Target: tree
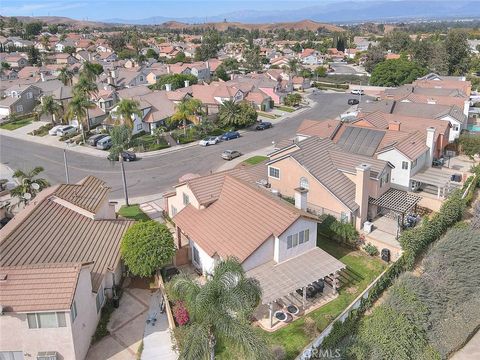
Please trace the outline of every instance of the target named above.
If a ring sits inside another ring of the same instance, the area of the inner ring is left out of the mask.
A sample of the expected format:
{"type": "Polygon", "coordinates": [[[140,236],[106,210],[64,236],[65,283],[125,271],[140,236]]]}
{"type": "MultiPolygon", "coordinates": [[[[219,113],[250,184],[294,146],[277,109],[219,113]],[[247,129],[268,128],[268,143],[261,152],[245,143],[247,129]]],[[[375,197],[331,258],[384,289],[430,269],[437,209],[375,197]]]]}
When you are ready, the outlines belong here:
{"type": "Polygon", "coordinates": [[[63,53],[66,53],[71,55],[75,53],[76,52],[76,48],[73,46],[65,46],[63,50],[63,53]]]}
{"type": "Polygon", "coordinates": [[[245,50],[244,52],[245,64],[246,68],[250,71],[258,71],[262,69],[262,63],[260,54],[260,50],[259,46],[255,46],[253,47],[245,50]]]}
{"type": "Polygon", "coordinates": [[[38,49],[37,50],[34,46],[30,46],[27,48],[27,52],[28,60],[31,65],[35,65],[39,64],[40,60],[40,53],[38,49]]]}
{"type": "Polygon", "coordinates": [[[246,102],[238,103],[232,100],[224,101],[220,108],[219,113],[219,119],[222,125],[224,126],[245,127],[254,124],[257,120],[258,115],[255,109],[251,105],[246,102]]]}
{"type": "Polygon", "coordinates": [[[145,277],[150,276],[158,269],[171,261],[175,253],[175,246],[173,237],[170,231],[166,226],[155,221],[143,221],[135,224],[127,230],[122,239],[120,249],[121,256],[131,273],[137,276],[145,277]]]}
{"type": "Polygon", "coordinates": [[[409,34],[403,31],[394,31],[388,36],[389,44],[389,49],[395,53],[399,53],[411,49],[412,44],[412,40],[410,39],[409,34]]]}
{"type": "Polygon", "coordinates": [[[370,80],[370,84],[376,86],[397,86],[413,82],[415,80],[420,77],[425,75],[428,71],[416,63],[403,59],[396,59],[394,60],[387,60],[380,63],[373,70],[370,80]]]}
{"type": "Polygon", "coordinates": [[[447,34],[445,41],[445,46],[447,55],[448,71],[449,75],[460,75],[465,74],[468,69],[469,53],[468,36],[466,32],[458,30],[450,30],[447,34]]]}
{"type": "Polygon", "coordinates": [[[147,48],[146,57],[148,58],[152,58],[158,60],[159,56],[157,52],[151,48],[149,48],[148,50],[147,48]]]}
{"type": "Polygon", "coordinates": [[[202,44],[196,48],[195,55],[195,60],[200,61],[205,61],[211,58],[217,58],[217,53],[220,48],[221,39],[220,35],[218,31],[214,29],[209,29],[204,35],[202,39],[202,44]]]}
{"type": "Polygon", "coordinates": [[[112,140],[112,145],[109,151],[109,159],[113,160],[115,159],[119,159],[119,155],[128,148],[131,138],[132,130],[125,125],[119,125],[114,127],[110,130],[109,134],[112,140]]]}
{"type": "Polygon", "coordinates": [[[271,359],[265,339],[249,325],[250,318],[261,299],[261,289],[257,280],[247,277],[240,263],[232,257],[219,262],[205,284],[201,285],[191,278],[188,274],[182,273],[174,277],[169,284],[169,292],[173,298],[182,299],[187,308],[191,323],[186,329],[185,340],[180,351],[180,360],[186,360],[215,359],[215,346],[218,341],[231,344],[242,351],[237,357],[255,360],[271,359]]]}
{"type": "Polygon", "coordinates": [[[296,75],[299,69],[299,63],[298,59],[294,58],[293,58],[289,60],[288,61],[288,67],[290,74],[296,75]]]}
{"type": "Polygon", "coordinates": [[[223,65],[219,65],[221,66],[218,66],[215,72],[215,76],[216,75],[218,79],[220,79],[224,81],[228,81],[230,78],[226,71],[224,66],[223,65]]]}
{"type": "Polygon", "coordinates": [[[61,68],[59,74],[57,78],[66,86],[71,85],[72,83],[73,76],[73,72],[66,66],[65,66],[61,68]]]}
{"type": "Polygon", "coordinates": [[[45,50],[49,51],[50,49],[50,37],[47,35],[42,35],[40,39],[40,43],[41,43],[45,50]]]}
{"type": "Polygon", "coordinates": [[[37,113],[38,111],[39,116],[44,115],[51,115],[51,120],[54,125],[56,121],[55,117],[60,113],[61,109],[61,105],[57,102],[54,100],[53,96],[49,95],[41,97],[41,102],[37,108],[37,113]]]}
{"type": "Polygon", "coordinates": [[[118,34],[111,36],[107,41],[112,48],[117,53],[124,49],[125,49],[126,45],[125,37],[121,34],[118,34]]]}
{"type": "Polygon", "coordinates": [[[100,64],[93,63],[88,61],[85,61],[82,68],[81,73],[80,75],[84,77],[89,82],[95,82],[98,75],[99,76],[103,71],[103,66],[100,64]]]}
{"type": "Polygon", "coordinates": [[[142,113],[139,107],[140,105],[138,101],[130,99],[122,99],[116,106],[115,114],[121,122],[124,125],[131,129],[133,128],[133,116],[135,115],[140,118],[142,117],[142,113]]]}
{"type": "Polygon", "coordinates": [[[84,142],[85,140],[85,131],[90,131],[90,123],[89,119],[88,110],[94,108],[95,104],[91,101],[90,101],[86,95],[81,93],[78,93],[73,96],[72,100],[68,104],[66,115],[66,118],[70,120],[77,119],[81,127],[84,142]]]}
{"type": "Polygon", "coordinates": [[[295,53],[299,53],[303,51],[301,44],[298,42],[294,44],[291,48],[291,50],[295,52],[295,53]]]}
{"type": "Polygon", "coordinates": [[[98,92],[98,87],[94,80],[90,79],[89,74],[88,76],[86,72],[82,72],[77,83],[73,86],[73,94],[79,94],[83,96],[85,96],[89,98],[98,92]]]}
{"type": "Polygon", "coordinates": [[[297,93],[292,93],[294,94],[289,94],[285,97],[284,102],[284,104],[288,106],[292,106],[299,105],[302,99],[302,97],[301,95],[297,93]]]}
{"type": "Polygon", "coordinates": [[[167,84],[171,84],[171,90],[174,90],[185,87],[185,81],[188,81],[190,86],[198,83],[198,79],[195,75],[189,74],[167,74],[160,76],[157,80],[156,84],[149,86],[153,90],[164,90],[167,84]]]}
{"type": "Polygon", "coordinates": [[[27,172],[20,170],[16,170],[13,175],[13,176],[20,184],[11,190],[11,196],[18,198],[20,204],[26,204],[38,194],[42,190],[50,185],[46,179],[42,178],[37,178],[37,175],[44,171],[43,167],[39,166],[27,172]],[[30,197],[24,195],[26,194],[30,194],[30,197]]]}
{"type": "Polygon", "coordinates": [[[366,71],[370,73],[372,72],[376,65],[384,61],[385,60],[384,55],[384,50],[377,46],[373,46],[368,50],[366,54],[366,58],[364,66],[366,71]]]}
{"type": "Polygon", "coordinates": [[[221,65],[224,66],[227,71],[233,71],[238,70],[239,66],[239,62],[234,58],[228,58],[224,60],[223,60],[221,65]]]}
{"type": "Polygon", "coordinates": [[[40,34],[40,33],[42,29],[42,23],[40,22],[30,22],[25,25],[25,36],[28,38],[32,38],[40,34]]]}
{"type": "Polygon", "coordinates": [[[53,34],[57,34],[58,32],[58,25],[56,24],[50,24],[52,25],[48,25],[47,29],[49,33],[53,34]]]}
{"type": "Polygon", "coordinates": [[[179,123],[183,123],[184,133],[186,135],[186,122],[189,121],[193,123],[198,123],[197,116],[202,115],[203,113],[202,106],[203,106],[200,100],[193,98],[183,99],[180,103],[176,105],[176,112],[168,119],[169,125],[178,125],[179,123]]]}
{"type": "Polygon", "coordinates": [[[474,160],[475,155],[476,155],[480,154],[480,136],[472,134],[462,134],[461,136],[460,134],[459,142],[461,146],[463,152],[472,160],[474,160]]]}
{"type": "Polygon", "coordinates": [[[323,66],[318,66],[314,71],[314,75],[318,77],[325,77],[327,73],[327,71],[325,67],[323,66]]]}

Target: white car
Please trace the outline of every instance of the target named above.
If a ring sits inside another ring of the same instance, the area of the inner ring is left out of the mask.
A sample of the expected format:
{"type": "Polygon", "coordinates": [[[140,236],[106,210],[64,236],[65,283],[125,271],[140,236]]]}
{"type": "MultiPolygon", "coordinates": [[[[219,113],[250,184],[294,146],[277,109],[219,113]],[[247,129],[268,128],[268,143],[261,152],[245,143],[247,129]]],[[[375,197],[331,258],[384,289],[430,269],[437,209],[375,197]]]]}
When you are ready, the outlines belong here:
{"type": "Polygon", "coordinates": [[[216,136],[211,136],[209,137],[208,137],[199,141],[199,145],[203,146],[214,145],[220,142],[220,137],[216,136]]]}
{"type": "Polygon", "coordinates": [[[57,130],[57,136],[61,136],[73,133],[74,133],[78,130],[74,126],[68,125],[61,128],[62,129],[57,130]]]}
{"type": "Polygon", "coordinates": [[[351,94],[358,95],[364,95],[364,90],[358,89],[352,89],[351,92],[351,94]]]}
{"type": "Polygon", "coordinates": [[[51,128],[48,133],[49,133],[49,135],[55,136],[57,135],[57,131],[61,130],[62,129],[68,125],[57,125],[53,127],[52,126],[52,130],[51,128]]]}

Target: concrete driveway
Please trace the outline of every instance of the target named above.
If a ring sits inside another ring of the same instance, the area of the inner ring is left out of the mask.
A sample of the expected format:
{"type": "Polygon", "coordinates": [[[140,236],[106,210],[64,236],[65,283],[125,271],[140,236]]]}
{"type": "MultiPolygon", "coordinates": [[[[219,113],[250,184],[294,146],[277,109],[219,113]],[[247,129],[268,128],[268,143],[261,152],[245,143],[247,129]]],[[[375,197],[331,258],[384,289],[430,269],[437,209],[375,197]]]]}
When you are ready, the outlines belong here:
{"type": "Polygon", "coordinates": [[[88,360],[135,360],[137,357],[137,352],[143,338],[145,325],[152,293],[149,289],[136,287],[136,285],[129,285],[124,291],[120,301],[120,306],[112,314],[109,323],[107,327],[110,334],[92,346],[89,351],[86,358],[88,360]]]}

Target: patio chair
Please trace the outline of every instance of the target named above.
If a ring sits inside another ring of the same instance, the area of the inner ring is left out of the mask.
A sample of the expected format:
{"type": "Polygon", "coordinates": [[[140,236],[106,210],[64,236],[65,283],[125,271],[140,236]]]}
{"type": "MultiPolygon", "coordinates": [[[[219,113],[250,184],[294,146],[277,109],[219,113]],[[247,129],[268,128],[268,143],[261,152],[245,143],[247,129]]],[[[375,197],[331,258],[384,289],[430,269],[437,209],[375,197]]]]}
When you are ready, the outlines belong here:
{"type": "Polygon", "coordinates": [[[316,290],[319,293],[323,293],[324,287],[324,282],[321,278],[320,280],[316,281],[313,282],[312,285],[316,290]]]}

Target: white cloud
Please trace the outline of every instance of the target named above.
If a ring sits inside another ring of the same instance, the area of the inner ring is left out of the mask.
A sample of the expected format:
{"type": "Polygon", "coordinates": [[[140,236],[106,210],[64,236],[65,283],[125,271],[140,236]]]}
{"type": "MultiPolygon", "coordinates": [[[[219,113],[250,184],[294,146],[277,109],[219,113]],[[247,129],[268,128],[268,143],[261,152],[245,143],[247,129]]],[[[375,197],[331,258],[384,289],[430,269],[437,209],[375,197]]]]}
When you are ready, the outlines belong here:
{"type": "Polygon", "coordinates": [[[49,13],[53,15],[57,12],[69,9],[84,7],[87,3],[79,2],[66,3],[56,2],[47,2],[45,3],[27,3],[19,4],[16,6],[1,6],[0,9],[3,14],[7,16],[23,15],[27,16],[32,15],[38,15],[42,14],[43,15],[49,13]]]}

